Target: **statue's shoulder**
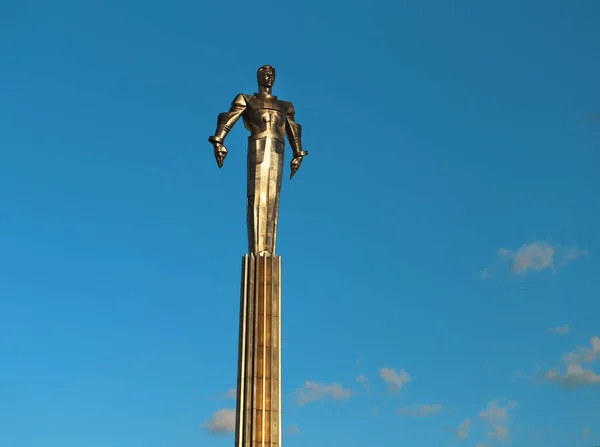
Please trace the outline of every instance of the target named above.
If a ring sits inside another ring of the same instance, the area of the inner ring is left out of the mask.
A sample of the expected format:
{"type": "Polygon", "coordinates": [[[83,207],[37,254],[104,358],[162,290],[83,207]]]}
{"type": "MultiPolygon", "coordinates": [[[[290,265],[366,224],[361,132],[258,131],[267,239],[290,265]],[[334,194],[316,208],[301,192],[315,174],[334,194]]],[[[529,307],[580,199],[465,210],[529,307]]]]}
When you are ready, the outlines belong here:
{"type": "Polygon", "coordinates": [[[292,103],[293,102],[287,101],[280,101],[285,104],[285,106],[287,109],[287,114],[290,115],[294,115],[295,113],[295,109],[292,103]]]}
{"type": "Polygon", "coordinates": [[[240,107],[246,107],[250,101],[252,99],[253,95],[243,94],[239,93],[232,102],[232,105],[240,107]]]}

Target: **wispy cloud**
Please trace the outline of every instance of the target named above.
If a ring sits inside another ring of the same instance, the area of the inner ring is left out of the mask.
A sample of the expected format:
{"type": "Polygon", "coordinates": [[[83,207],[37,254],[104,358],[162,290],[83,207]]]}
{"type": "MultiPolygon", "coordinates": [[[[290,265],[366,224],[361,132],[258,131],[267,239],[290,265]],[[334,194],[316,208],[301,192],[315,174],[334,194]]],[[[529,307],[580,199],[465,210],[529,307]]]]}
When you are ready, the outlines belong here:
{"type": "Polygon", "coordinates": [[[304,383],[304,387],[296,390],[296,402],[300,405],[305,405],[311,402],[327,399],[336,400],[349,400],[352,396],[352,390],[345,388],[341,385],[337,383],[333,383],[329,385],[308,381],[304,383]]]}
{"type": "Polygon", "coordinates": [[[217,436],[224,435],[235,432],[235,409],[221,409],[214,413],[209,420],[201,426],[212,434],[217,436]]]}
{"type": "Polygon", "coordinates": [[[544,270],[548,269],[555,273],[563,267],[566,263],[577,259],[587,252],[574,246],[566,247],[559,245],[553,245],[547,242],[534,242],[522,246],[516,250],[501,248],[497,251],[498,261],[487,267],[482,271],[481,275],[483,279],[492,279],[497,271],[501,270],[504,266],[508,265],[511,273],[520,276],[525,276],[531,272],[544,270]]]}
{"type": "Polygon", "coordinates": [[[487,435],[491,438],[494,439],[500,443],[510,442],[510,433],[507,425],[508,421],[508,412],[518,406],[518,403],[514,401],[508,401],[505,399],[498,399],[488,403],[487,407],[478,413],[479,418],[486,422],[490,430],[487,435]]]}
{"type": "Polygon", "coordinates": [[[588,439],[590,436],[591,431],[590,430],[587,426],[583,428],[582,433],[582,438],[584,439],[588,439]]]}
{"type": "Polygon", "coordinates": [[[420,404],[402,408],[397,409],[397,413],[402,416],[421,417],[434,415],[438,413],[442,410],[442,404],[420,404]]]}
{"type": "Polygon", "coordinates": [[[237,391],[235,387],[230,389],[226,392],[225,397],[228,399],[236,399],[237,395],[237,391]]]}
{"type": "Polygon", "coordinates": [[[357,382],[363,384],[364,387],[368,394],[369,392],[370,394],[370,381],[368,377],[363,374],[360,374],[356,379],[357,382]]]}
{"type": "Polygon", "coordinates": [[[380,376],[386,383],[390,392],[395,393],[399,392],[402,388],[412,380],[410,375],[403,369],[399,372],[398,372],[390,368],[384,367],[379,370],[380,376]]]}
{"type": "Polygon", "coordinates": [[[289,435],[296,435],[301,433],[301,429],[300,431],[298,424],[294,424],[289,426],[285,429],[285,433],[289,435]]]}
{"type": "Polygon", "coordinates": [[[468,438],[469,436],[469,431],[471,423],[471,419],[465,419],[464,421],[459,424],[455,431],[457,440],[463,440],[468,438]]]}
{"type": "Polygon", "coordinates": [[[583,367],[583,365],[593,363],[600,358],[600,337],[595,336],[590,339],[590,347],[579,347],[563,356],[564,373],[555,368],[548,371],[543,375],[544,379],[568,389],[573,389],[584,386],[600,384],[600,376],[590,368],[583,367]]]}
{"type": "Polygon", "coordinates": [[[493,267],[489,266],[485,268],[484,268],[481,273],[481,278],[485,280],[490,279],[492,279],[494,275],[492,273],[492,268],[493,267]]]}
{"type": "Polygon", "coordinates": [[[489,434],[489,436],[501,442],[502,442],[509,439],[509,435],[508,428],[505,426],[500,425],[493,428],[493,429],[489,434]]]}
{"type": "Polygon", "coordinates": [[[570,329],[569,325],[565,325],[565,326],[550,328],[547,330],[550,332],[559,335],[567,335],[570,333],[570,329]]]}

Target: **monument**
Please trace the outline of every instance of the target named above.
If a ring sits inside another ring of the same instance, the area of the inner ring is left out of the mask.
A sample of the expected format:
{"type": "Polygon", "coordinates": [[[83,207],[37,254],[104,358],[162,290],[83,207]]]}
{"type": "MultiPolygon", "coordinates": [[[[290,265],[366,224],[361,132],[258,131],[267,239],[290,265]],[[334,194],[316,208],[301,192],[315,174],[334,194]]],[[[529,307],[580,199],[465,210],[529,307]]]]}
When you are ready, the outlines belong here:
{"type": "Polygon", "coordinates": [[[307,152],[302,150],[301,135],[302,128],[295,120],[295,110],[291,102],[283,101],[272,95],[272,88],[275,81],[275,68],[265,64],[257,70],[258,92],[253,95],[240,94],[235,97],[228,112],[219,113],[215,135],[207,139],[212,143],[217,164],[221,168],[228,153],[224,143],[226,136],[241,116],[250,135],[248,139],[247,170],[247,210],[248,254],[243,256],[242,267],[236,421],[236,447],[281,447],[281,257],[275,254],[280,193],[284,158],[285,134],[293,151],[290,179],[296,174],[307,152]]]}

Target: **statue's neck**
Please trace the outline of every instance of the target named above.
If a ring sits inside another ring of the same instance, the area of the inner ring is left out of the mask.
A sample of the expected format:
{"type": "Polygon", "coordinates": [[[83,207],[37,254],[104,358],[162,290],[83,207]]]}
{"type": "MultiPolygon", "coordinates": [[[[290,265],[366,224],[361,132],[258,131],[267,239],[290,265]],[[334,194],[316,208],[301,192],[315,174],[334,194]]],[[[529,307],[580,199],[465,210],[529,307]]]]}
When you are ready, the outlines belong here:
{"type": "Polygon", "coordinates": [[[268,96],[272,96],[272,88],[259,85],[259,94],[261,95],[268,96]]]}

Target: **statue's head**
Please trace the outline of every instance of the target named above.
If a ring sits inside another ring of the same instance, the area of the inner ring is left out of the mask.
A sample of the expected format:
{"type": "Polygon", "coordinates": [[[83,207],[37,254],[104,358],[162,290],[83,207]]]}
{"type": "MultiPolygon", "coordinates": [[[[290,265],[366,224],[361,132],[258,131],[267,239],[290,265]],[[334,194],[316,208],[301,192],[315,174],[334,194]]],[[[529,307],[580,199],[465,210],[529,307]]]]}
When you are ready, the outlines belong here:
{"type": "Polygon", "coordinates": [[[275,68],[269,65],[264,65],[258,69],[257,74],[257,79],[259,86],[270,88],[272,87],[275,81],[275,68]]]}

